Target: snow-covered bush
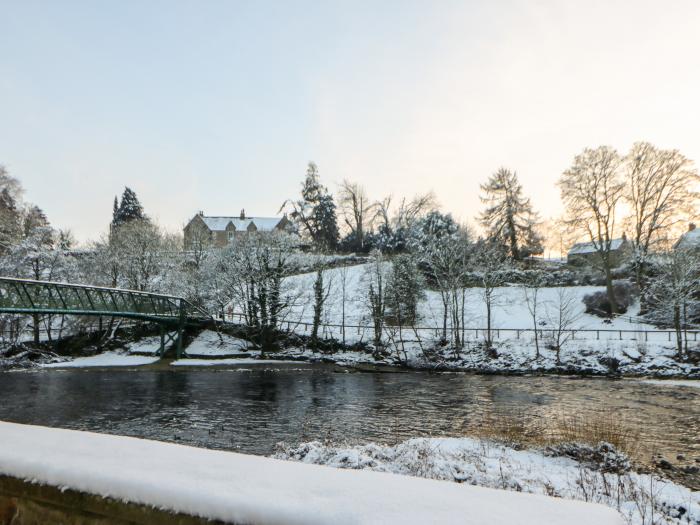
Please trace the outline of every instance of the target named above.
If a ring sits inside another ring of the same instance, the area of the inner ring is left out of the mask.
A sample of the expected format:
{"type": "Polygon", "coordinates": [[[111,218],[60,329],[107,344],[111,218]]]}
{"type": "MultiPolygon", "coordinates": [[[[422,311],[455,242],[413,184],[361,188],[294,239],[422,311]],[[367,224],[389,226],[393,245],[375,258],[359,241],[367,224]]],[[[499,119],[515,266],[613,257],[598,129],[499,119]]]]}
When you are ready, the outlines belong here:
{"type": "MultiPolygon", "coordinates": [[[[606,291],[599,291],[584,296],[583,301],[586,307],[586,313],[592,314],[601,317],[610,317],[612,310],[606,291]]],[[[634,286],[627,281],[618,281],[613,284],[613,292],[617,308],[617,313],[624,314],[634,301],[636,294],[636,290],[634,286]]]]}

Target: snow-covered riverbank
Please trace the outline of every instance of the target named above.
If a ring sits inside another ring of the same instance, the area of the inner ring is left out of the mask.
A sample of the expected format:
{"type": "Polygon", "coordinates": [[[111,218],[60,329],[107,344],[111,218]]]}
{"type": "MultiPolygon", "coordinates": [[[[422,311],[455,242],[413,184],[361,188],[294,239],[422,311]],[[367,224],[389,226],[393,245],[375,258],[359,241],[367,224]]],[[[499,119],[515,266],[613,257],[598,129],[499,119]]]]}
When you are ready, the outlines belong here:
{"type": "Polygon", "coordinates": [[[378,471],[501,489],[545,495],[604,504],[619,511],[629,525],[671,525],[700,524],[700,494],[656,475],[639,473],[632,470],[626,456],[617,452],[610,445],[602,444],[596,447],[564,445],[542,449],[515,449],[493,441],[467,438],[422,438],[406,441],[394,446],[385,446],[373,444],[357,446],[335,446],[318,442],[311,442],[291,447],[281,446],[275,457],[340,468],[378,471]]]}
{"type": "Polygon", "coordinates": [[[379,472],[348,471],[255,456],[203,449],[125,437],[0,422],[0,474],[49,485],[231,523],[268,524],[376,524],[473,523],[477,525],[589,525],[621,525],[623,521],[615,510],[597,504],[458,484],[379,472]]]}

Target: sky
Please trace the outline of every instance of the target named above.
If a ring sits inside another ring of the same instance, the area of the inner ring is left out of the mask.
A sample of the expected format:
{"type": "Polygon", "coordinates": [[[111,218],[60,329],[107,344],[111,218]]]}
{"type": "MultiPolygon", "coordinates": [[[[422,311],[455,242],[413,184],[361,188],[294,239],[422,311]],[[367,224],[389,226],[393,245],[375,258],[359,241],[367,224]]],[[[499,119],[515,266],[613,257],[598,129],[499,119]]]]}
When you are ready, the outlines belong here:
{"type": "Polygon", "coordinates": [[[372,199],[434,191],[443,210],[470,222],[480,212],[479,185],[501,166],[515,170],[534,205],[546,219],[562,212],[556,180],[583,148],[607,144],[625,153],[635,141],[646,140],[666,148],[676,148],[692,159],[700,160],[700,2],[693,0],[646,1],[642,0],[362,1],[89,1],[0,0],[0,162],[25,187],[25,199],[41,206],[55,226],[72,230],[78,241],[97,238],[108,229],[114,196],[128,186],[136,191],[147,213],[168,229],[178,231],[199,209],[210,215],[276,215],[284,199],[297,196],[309,161],[317,162],[323,183],[335,192],[343,178],[362,183],[372,199]]]}

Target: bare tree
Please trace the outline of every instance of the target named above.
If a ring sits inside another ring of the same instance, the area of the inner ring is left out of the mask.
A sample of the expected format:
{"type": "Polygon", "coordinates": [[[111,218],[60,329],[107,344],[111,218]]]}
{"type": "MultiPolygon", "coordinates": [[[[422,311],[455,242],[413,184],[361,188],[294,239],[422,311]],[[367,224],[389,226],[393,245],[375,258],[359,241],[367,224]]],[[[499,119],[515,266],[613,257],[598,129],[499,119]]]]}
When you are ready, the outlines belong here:
{"type": "Polygon", "coordinates": [[[431,235],[425,236],[418,252],[420,260],[427,270],[430,279],[440,293],[443,309],[442,341],[448,342],[448,328],[450,336],[449,340],[457,354],[464,344],[464,308],[466,297],[465,280],[473,262],[472,257],[471,232],[466,228],[461,228],[456,231],[442,235],[431,235]]]}
{"type": "Polygon", "coordinates": [[[311,338],[312,348],[315,351],[318,346],[318,332],[321,321],[324,308],[330,294],[332,286],[332,281],[325,283],[323,266],[319,264],[316,271],[316,278],[313,286],[314,294],[313,317],[313,321],[311,338]]]}
{"type": "Polygon", "coordinates": [[[217,263],[218,274],[216,295],[220,304],[232,303],[235,309],[243,314],[247,325],[256,331],[263,351],[275,348],[277,343],[277,333],[281,324],[287,317],[293,307],[297,305],[302,294],[285,276],[289,273],[293,253],[297,243],[292,236],[284,234],[265,235],[257,234],[250,234],[237,239],[222,251],[217,263]]]}
{"type": "Polygon", "coordinates": [[[694,318],[700,316],[700,256],[694,250],[678,249],[659,257],[656,262],[658,270],[658,275],[650,284],[648,290],[649,303],[652,317],[658,323],[672,326],[676,334],[676,346],[679,359],[688,354],[688,344],[687,329],[694,318]]]}
{"type": "Polygon", "coordinates": [[[553,327],[551,335],[551,346],[555,351],[557,364],[561,364],[560,356],[561,350],[564,346],[573,336],[573,330],[582,314],[577,296],[571,289],[563,287],[558,287],[553,301],[546,303],[546,307],[548,322],[553,327]]]}
{"type": "Polygon", "coordinates": [[[386,290],[387,270],[387,265],[380,251],[376,250],[371,253],[371,261],[366,267],[364,276],[365,284],[365,297],[369,315],[372,322],[374,335],[375,355],[380,353],[382,346],[382,334],[384,327],[385,320],[386,300],[385,294],[386,290]]]}
{"type": "Polygon", "coordinates": [[[616,150],[606,146],[602,146],[595,149],[585,149],[581,154],[576,156],[573,165],[563,173],[558,183],[567,214],[567,224],[586,235],[591,243],[598,256],[598,262],[605,276],[606,288],[613,315],[618,312],[612,284],[612,260],[611,253],[616,233],[618,206],[625,193],[625,186],[620,174],[621,159],[616,150]]]}
{"type": "Polygon", "coordinates": [[[472,264],[476,271],[478,279],[480,285],[479,289],[486,311],[486,326],[485,341],[487,349],[491,349],[493,345],[492,333],[493,315],[493,307],[496,306],[498,295],[498,288],[505,283],[505,271],[510,267],[506,255],[503,251],[500,246],[495,243],[486,241],[482,241],[475,246],[474,253],[472,257],[472,264]]]}
{"type": "Polygon", "coordinates": [[[539,338],[538,327],[538,317],[540,313],[541,303],[540,296],[540,292],[545,283],[545,278],[546,274],[540,270],[535,270],[530,272],[523,286],[523,293],[525,302],[529,313],[531,317],[534,333],[534,339],[536,351],[536,359],[540,358],[539,338]]]}
{"type": "Polygon", "coordinates": [[[662,150],[647,142],[639,142],[634,145],[625,160],[626,199],[631,209],[632,240],[635,250],[637,281],[640,288],[644,288],[643,267],[651,248],[662,239],[664,233],[681,219],[684,214],[691,214],[698,200],[698,185],[700,178],[691,161],[677,150],[662,150]]]}
{"type": "Polygon", "coordinates": [[[343,219],[350,232],[355,238],[356,245],[359,250],[363,250],[365,245],[365,235],[371,221],[371,213],[375,205],[370,203],[365,190],[361,185],[344,180],[340,186],[339,197],[339,205],[343,219]]]}

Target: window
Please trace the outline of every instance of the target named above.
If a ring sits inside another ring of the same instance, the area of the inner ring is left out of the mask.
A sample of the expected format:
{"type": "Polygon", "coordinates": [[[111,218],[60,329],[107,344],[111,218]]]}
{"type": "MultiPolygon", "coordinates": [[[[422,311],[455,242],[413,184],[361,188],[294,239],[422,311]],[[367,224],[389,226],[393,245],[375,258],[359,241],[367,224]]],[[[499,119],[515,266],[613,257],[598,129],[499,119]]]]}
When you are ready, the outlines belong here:
{"type": "Polygon", "coordinates": [[[228,240],[230,243],[234,238],[234,231],[229,231],[227,232],[228,240]]]}

